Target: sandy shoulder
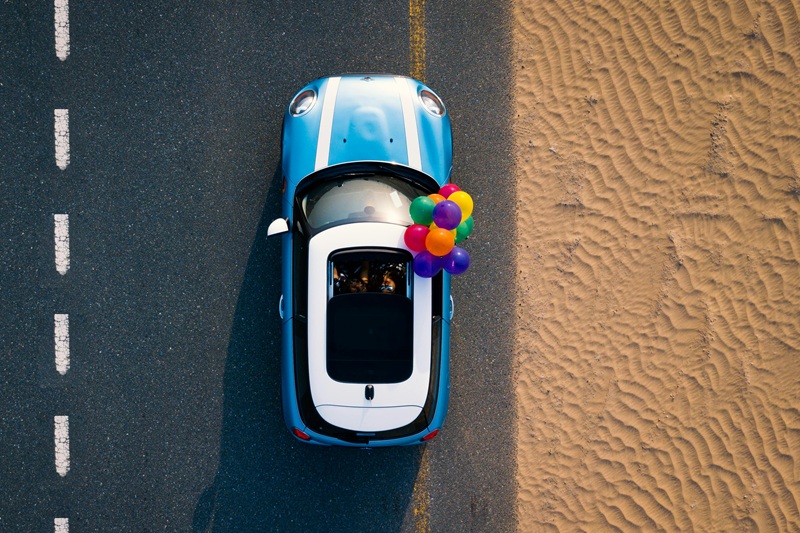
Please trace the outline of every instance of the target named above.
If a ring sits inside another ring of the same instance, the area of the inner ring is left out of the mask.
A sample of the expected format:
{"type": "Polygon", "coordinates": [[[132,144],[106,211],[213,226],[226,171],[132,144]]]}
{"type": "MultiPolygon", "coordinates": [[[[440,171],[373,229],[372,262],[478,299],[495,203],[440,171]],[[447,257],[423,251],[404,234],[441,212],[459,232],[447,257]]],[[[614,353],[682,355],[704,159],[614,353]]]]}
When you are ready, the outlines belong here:
{"type": "Polygon", "coordinates": [[[797,5],[787,2],[624,2],[515,1],[516,117],[519,249],[517,358],[519,530],[738,530],[789,531],[800,529],[800,71],[800,18],[797,5]]]}

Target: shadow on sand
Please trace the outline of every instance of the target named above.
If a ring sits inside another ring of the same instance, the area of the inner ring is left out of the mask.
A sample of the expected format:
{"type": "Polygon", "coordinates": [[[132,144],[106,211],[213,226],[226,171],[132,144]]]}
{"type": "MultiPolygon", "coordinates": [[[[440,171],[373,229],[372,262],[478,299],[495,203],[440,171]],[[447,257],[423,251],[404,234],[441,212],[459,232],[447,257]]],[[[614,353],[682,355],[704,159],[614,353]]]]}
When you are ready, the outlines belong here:
{"type": "Polygon", "coordinates": [[[290,436],[283,422],[280,398],[280,319],[276,310],[280,292],[280,240],[266,238],[267,225],[279,214],[281,173],[275,172],[252,247],[234,317],[224,375],[224,401],[219,466],[212,485],[205,490],[196,505],[193,520],[193,531],[397,531],[415,528],[412,495],[420,463],[421,449],[414,447],[374,450],[328,448],[299,443],[290,436]]]}

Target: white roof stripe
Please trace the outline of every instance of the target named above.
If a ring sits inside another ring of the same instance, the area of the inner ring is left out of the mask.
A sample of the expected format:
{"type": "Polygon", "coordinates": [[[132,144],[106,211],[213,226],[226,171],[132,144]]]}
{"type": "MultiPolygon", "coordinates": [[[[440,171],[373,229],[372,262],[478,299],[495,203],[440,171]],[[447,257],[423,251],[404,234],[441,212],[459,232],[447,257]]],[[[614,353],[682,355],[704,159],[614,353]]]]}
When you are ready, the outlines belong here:
{"type": "Polygon", "coordinates": [[[340,81],[342,77],[333,77],[328,80],[325,91],[321,116],[315,162],[315,171],[324,168],[328,166],[330,148],[335,105],[340,81]]]}
{"type": "Polygon", "coordinates": [[[400,77],[395,77],[395,81],[397,85],[402,107],[404,121],[406,142],[408,155],[408,166],[421,171],[422,167],[419,139],[413,98],[415,94],[414,86],[411,79],[400,77]]]}
{"type": "Polygon", "coordinates": [[[314,236],[309,244],[308,291],[308,347],[310,388],[313,402],[321,414],[331,424],[356,431],[378,431],[392,429],[412,422],[419,413],[426,400],[430,376],[431,352],[432,280],[414,275],[413,284],[414,332],[412,375],[402,383],[376,384],[374,400],[365,400],[364,384],[338,382],[329,377],[326,367],[328,258],[332,251],[345,248],[368,247],[404,248],[403,238],[405,227],[393,224],[360,222],[332,227],[314,236]],[[373,411],[374,408],[390,409],[373,411]]]}

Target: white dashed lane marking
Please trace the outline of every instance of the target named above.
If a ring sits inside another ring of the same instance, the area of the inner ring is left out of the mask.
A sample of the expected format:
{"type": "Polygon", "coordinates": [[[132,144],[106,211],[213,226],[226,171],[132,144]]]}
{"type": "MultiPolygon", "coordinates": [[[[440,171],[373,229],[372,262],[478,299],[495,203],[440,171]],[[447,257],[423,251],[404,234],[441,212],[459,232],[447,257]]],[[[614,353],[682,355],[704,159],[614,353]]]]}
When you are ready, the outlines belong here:
{"type": "Polygon", "coordinates": [[[54,7],[55,37],[55,48],[57,57],[62,61],[66,60],[69,54],[70,50],[69,19],[68,0],[54,0],[54,7]]]}
{"type": "Polygon", "coordinates": [[[55,451],[55,464],[57,473],[62,477],[66,476],[70,468],[69,428],[69,423],[68,416],[54,416],[54,423],[55,451]]]}
{"type": "Polygon", "coordinates": [[[55,157],[57,166],[62,170],[66,169],[70,162],[69,116],[69,109],[54,109],[55,157]]]}
{"type": "Polygon", "coordinates": [[[70,348],[69,325],[69,316],[66,314],[55,314],[54,319],[55,361],[57,371],[62,375],[66,374],[70,366],[70,348]]]}
{"type": "Polygon", "coordinates": [[[54,214],[54,221],[55,255],[55,262],[57,271],[62,275],[66,274],[70,267],[70,251],[69,228],[69,219],[67,214],[54,214]]]}
{"type": "MultiPolygon", "coordinates": [[[[64,61],[68,58],[70,51],[69,0],[54,0],[55,51],[59,60],[64,61]]],[[[65,375],[70,368],[69,318],[67,314],[54,314],[54,325],[55,365],[59,374],[65,375]]],[[[69,114],[67,109],[54,109],[55,158],[58,169],[65,170],[70,162],[69,114]]],[[[66,476],[70,468],[69,429],[69,421],[67,416],[54,416],[55,464],[57,473],[62,477],[66,476]]],[[[54,214],[55,255],[56,270],[62,275],[66,274],[70,266],[69,229],[69,220],[67,214],[54,214]]],[[[69,518],[54,518],[54,533],[69,533],[69,518]]]]}

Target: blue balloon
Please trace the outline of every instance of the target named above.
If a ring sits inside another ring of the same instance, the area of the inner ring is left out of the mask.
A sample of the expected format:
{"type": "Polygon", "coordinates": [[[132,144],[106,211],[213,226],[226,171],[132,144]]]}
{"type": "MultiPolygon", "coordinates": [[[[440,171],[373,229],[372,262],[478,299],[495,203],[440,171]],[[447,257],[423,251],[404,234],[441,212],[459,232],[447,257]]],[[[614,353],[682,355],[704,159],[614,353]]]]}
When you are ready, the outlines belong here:
{"type": "Polygon", "coordinates": [[[468,269],[470,262],[470,257],[467,251],[462,248],[456,246],[442,260],[444,269],[450,274],[457,275],[464,273],[468,269]]]}
{"type": "Polygon", "coordinates": [[[414,257],[413,265],[414,271],[418,276],[426,278],[431,278],[440,272],[442,268],[442,258],[435,256],[426,250],[421,252],[414,257]]]}
{"type": "Polygon", "coordinates": [[[454,230],[461,222],[462,212],[460,207],[455,202],[448,200],[444,200],[435,205],[433,212],[433,221],[437,227],[447,230],[454,230]]]}

